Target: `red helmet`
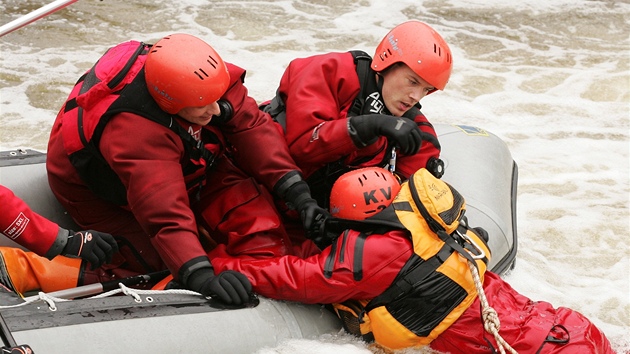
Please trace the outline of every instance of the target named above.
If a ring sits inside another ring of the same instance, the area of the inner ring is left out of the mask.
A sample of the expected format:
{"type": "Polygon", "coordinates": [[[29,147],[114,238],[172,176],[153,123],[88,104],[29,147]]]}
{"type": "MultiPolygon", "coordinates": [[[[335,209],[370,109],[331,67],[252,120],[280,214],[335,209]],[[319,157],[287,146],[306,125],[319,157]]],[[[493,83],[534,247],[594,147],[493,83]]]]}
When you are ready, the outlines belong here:
{"type": "Polygon", "coordinates": [[[412,20],[401,24],[392,29],[382,40],[378,46],[371,64],[372,69],[377,72],[381,72],[395,63],[401,62],[406,64],[419,76],[437,89],[443,90],[450,78],[452,67],[452,57],[450,49],[444,39],[433,29],[423,22],[412,20]]]}
{"type": "Polygon", "coordinates": [[[385,169],[378,167],[368,167],[351,171],[346,173],[337,179],[332,188],[330,198],[330,213],[334,217],[356,220],[362,220],[376,214],[390,205],[400,190],[401,187],[398,180],[392,173],[385,169]]]}
{"type": "Polygon", "coordinates": [[[208,105],[219,100],[228,88],[230,77],[226,66],[222,59],[212,47],[199,38],[186,34],[174,34],[163,38],[153,45],[147,57],[145,64],[145,70],[146,82],[150,93],[162,110],[174,115],[185,107],[198,107],[208,105]]]}

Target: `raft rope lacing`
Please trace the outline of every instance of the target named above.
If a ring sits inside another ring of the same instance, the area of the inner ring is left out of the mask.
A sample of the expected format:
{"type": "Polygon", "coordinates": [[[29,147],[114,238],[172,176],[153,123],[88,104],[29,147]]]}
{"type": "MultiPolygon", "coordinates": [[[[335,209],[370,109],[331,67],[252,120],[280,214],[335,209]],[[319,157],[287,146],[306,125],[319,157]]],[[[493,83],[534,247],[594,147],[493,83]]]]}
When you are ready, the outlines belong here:
{"type": "Polygon", "coordinates": [[[484,323],[484,329],[489,333],[493,335],[498,345],[501,354],[505,354],[506,349],[513,354],[518,354],[518,352],[509,345],[502,337],[499,333],[500,327],[500,322],[496,310],[489,305],[487,298],[483,289],[478,270],[474,262],[468,261],[468,265],[473,277],[474,282],[482,307],[482,316],[484,323]]]}
{"type": "MultiPolygon", "coordinates": [[[[140,303],[144,301],[149,302],[153,302],[153,297],[148,296],[143,300],[140,295],[174,294],[186,295],[203,296],[202,294],[193,291],[181,289],[157,290],[146,290],[130,288],[119,282],[119,288],[110,291],[86,298],[87,299],[92,299],[103,298],[115,295],[121,293],[127,296],[131,296],[135,302],[140,303]]],[[[39,292],[37,297],[34,296],[30,299],[18,304],[12,305],[0,306],[1,309],[13,308],[23,306],[40,301],[46,302],[50,311],[56,311],[57,309],[56,303],[59,302],[74,301],[71,299],[66,299],[55,297],[43,292],[39,292]]]]}

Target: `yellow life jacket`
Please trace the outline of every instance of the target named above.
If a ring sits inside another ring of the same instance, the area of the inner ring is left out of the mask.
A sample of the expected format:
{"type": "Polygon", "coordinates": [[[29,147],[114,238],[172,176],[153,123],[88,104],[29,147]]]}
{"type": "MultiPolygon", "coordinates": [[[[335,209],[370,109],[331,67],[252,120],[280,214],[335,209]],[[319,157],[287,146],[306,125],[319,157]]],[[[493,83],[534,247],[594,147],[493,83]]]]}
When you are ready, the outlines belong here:
{"type": "Polygon", "coordinates": [[[409,259],[392,284],[384,293],[369,301],[349,301],[342,304],[334,304],[335,309],[344,322],[346,329],[368,341],[372,339],[379,345],[388,349],[398,349],[426,346],[457,320],[472,303],[477,295],[475,284],[467,262],[471,261],[476,265],[482,281],[491,254],[481,230],[469,228],[464,216],[465,200],[457,191],[445,182],[436,178],[424,168],[415,173],[405,182],[392,204],[375,218],[392,217],[411,233],[414,255],[409,259]],[[358,322],[353,324],[353,317],[358,322]]]}

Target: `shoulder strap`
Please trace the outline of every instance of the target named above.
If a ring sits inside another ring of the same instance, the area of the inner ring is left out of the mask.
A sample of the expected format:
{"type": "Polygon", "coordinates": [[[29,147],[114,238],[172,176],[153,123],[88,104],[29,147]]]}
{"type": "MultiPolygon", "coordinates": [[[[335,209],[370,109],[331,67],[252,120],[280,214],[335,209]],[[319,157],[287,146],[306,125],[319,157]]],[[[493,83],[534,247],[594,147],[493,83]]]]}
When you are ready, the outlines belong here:
{"type": "MultiPolygon", "coordinates": [[[[365,102],[365,98],[369,90],[368,87],[372,85],[369,84],[370,77],[373,72],[370,67],[372,59],[366,52],[359,50],[350,51],[353,57],[360,85],[360,91],[348,112],[348,116],[353,116],[360,115],[365,102]]],[[[286,130],[286,106],[279,94],[277,91],[275,96],[267,105],[263,106],[262,110],[267,113],[286,130]]]]}
{"type": "MultiPolygon", "coordinates": [[[[348,116],[356,116],[361,114],[365,102],[365,98],[368,93],[370,84],[370,77],[373,72],[370,67],[372,59],[366,52],[359,50],[349,51],[353,56],[356,67],[356,70],[360,86],[360,90],[351,107],[348,112],[348,116]]],[[[373,76],[371,80],[374,80],[373,76]]]]}

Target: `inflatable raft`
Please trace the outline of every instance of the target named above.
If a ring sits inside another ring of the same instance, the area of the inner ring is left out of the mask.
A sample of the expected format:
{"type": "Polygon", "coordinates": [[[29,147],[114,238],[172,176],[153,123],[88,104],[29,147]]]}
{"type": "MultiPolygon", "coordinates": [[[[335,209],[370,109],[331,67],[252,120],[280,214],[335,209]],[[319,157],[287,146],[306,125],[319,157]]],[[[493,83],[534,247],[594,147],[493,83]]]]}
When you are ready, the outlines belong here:
{"type": "MultiPolygon", "coordinates": [[[[264,347],[274,347],[284,340],[295,338],[315,338],[328,333],[338,333],[342,327],[337,317],[324,306],[310,305],[272,300],[260,297],[253,303],[244,308],[229,308],[187,292],[145,292],[124,287],[126,294],[94,298],[85,296],[69,301],[63,301],[44,296],[41,300],[38,295],[25,305],[20,299],[0,296],[0,333],[4,346],[27,344],[36,354],[75,353],[252,353],[264,347]]],[[[483,226],[490,234],[489,245],[493,255],[489,268],[500,275],[513,267],[517,250],[516,211],[517,166],[504,142],[495,135],[476,127],[457,125],[436,125],[446,169],[443,179],[454,187],[466,198],[468,218],[472,226],[483,226]]],[[[77,228],[49,190],[45,167],[46,154],[31,150],[0,151],[0,183],[10,189],[29,204],[33,210],[67,228],[77,228]]],[[[0,240],[2,246],[19,246],[3,236],[0,240]]],[[[77,287],[74,298],[83,290],[77,287]]]]}

